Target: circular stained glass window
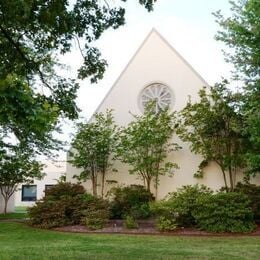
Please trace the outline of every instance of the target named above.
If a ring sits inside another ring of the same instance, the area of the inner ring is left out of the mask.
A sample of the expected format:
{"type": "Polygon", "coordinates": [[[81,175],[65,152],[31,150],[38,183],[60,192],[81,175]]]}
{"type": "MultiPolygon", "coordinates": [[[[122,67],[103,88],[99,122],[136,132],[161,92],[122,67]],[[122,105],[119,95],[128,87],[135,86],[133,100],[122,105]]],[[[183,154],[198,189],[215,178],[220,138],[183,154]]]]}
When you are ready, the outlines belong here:
{"type": "Polygon", "coordinates": [[[151,101],[155,101],[156,103],[156,112],[160,111],[160,110],[171,106],[173,101],[173,95],[170,89],[166,85],[159,83],[154,83],[150,85],[143,89],[140,96],[140,104],[142,109],[144,109],[147,103],[151,101]]]}

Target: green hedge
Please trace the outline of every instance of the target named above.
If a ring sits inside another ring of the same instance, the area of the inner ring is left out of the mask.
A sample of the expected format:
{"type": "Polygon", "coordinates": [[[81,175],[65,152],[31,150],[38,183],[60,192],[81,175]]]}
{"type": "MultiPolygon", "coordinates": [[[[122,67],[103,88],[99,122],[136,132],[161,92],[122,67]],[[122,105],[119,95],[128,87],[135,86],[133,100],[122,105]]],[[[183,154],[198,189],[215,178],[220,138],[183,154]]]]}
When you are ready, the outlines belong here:
{"type": "Polygon", "coordinates": [[[199,228],[211,232],[250,232],[255,228],[255,224],[253,220],[253,213],[250,206],[250,200],[245,194],[233,192],[228,193],[220,192],[220,193],[209,195],[199,197],[196,202],[196,206],[192,213],[199,228]]]}
{"type": "Polygon", "coordinates": [[[240,183],[240,182],[236,185],[235,190],[237,192],[239,192],[247,195],[250,200],[250,205],[254,214],[254,219],[260,221],[260,186],[258,185],[247,183],[240,183]]]}
{"type": "Polygon", "coordinates": [[[123,219],[127,216],[131,216],[135,219],[144,219],[149,218],[151,214],[150,210],[149,203],[154,200],[152,193],[146,190],[143,186],[139,185],[132,185],[125,187],[116,187],[111,189],[110,193],[111,201],[110,208],[111,214],[111,218],[116,219],[123,219]]]}
{"type": "Polygon", "coordinates": [[[163,217],[164,221],[165,219],[169,220],[169,223],[175,223],[179,226],[187,227],[195,225],[195,220],[192,214],[193,211],[196,207],[196,200],[200,197],[204,195],[208,195],[212,194],[212,191],[204,185],[196,185],[192,186],[188,185],[181,188],[177,189],[177,192],[170,193],[166,199],[151,204],[151,208],[154,215],[159,218],[163,217]]]}

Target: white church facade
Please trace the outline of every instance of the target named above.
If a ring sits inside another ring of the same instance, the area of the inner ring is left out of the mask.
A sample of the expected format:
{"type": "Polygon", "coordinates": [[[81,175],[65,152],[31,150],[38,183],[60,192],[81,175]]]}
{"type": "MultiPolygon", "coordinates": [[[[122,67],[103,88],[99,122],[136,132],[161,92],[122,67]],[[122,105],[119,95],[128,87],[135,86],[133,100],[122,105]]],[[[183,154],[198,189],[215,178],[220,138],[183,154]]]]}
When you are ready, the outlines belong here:
{"type": "MultiPolygon", "coordinates": [[[[179,111],[186,105],[189,95],[194,103],[198,98],[198,91],[204,86],[209,86],[206,82],[157,31],[153,29],[146,38],[108,93],[95,112],[104,112],[108,109],[113,109],[115,121],[119,126],[125,126],[134,119],[131,114],[141,114],[143,110],[143,105],[150,95],[157,99],[161,106],[165,104],[169,105],[172,111],[179,111]]],[[[205,170],[205,175],[203,179],[197,179],[193,177],[202,159],[201,156],[193,154],[189,148],[189,143],[184,143],[175,135],[173,140],[180,145],[182,149],[171,154],[167,160],[177,163],[179,167],[175,172],[174,177],[164,176],[160,176],[160,182],[157,193],[157,198],[160,199],[164,197],[169,193],[184,185],[204,184],[216,190],[224,186],[221,170],[212,162],[205,170]]],[[[128,172],[129,166],[116,160],[114,166],[119,172],[109,172],[106,178],[106,188],[107,192],[113,185],[119,185],[142,184],[142,180],[136,175],[130,175],[128,172]]],[[[72,177],[80,173],[80,169],[75,168],[71,165],[67,163],[66,175],[67,181],[78,182],[72,177]]],[[[87,190],[91,192],[91,182],[87,181],[84,185],[87,190]]],[[[237,177],[237,181],[243,180],[242,174],[237,177]]],[[[252,181],[260,184],[260,177],[252,181]]]]}

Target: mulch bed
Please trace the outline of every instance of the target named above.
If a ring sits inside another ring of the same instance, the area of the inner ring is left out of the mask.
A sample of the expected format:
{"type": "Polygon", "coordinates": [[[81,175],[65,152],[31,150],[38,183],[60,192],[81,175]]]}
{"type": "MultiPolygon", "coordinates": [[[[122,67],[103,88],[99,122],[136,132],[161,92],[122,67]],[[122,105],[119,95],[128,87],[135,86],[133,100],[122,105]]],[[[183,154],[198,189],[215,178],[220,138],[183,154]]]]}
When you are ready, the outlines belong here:
{"type": "Polygon", "coordinates": [[[111,220],[103,229],[95,230],[89,230],[86,226],[82,225],[75,225],[55,228],[52,230],[64,232],[82,233],[113,234],[124,234],[147,235],[155,235],[178,236],[227,236],[231,237],[244,236],[260,236],[260,225],[257,226],[256,230],[250,233],[211,233],[204,231],[199,230],[195,228],[177,228],[176,230],[169,232],[160,232],[154,228],[154,222],[150,220],[142,221],[138,221],[139,227],[138,229],[128,229],[123,226],[123,220],[111,220]]]}

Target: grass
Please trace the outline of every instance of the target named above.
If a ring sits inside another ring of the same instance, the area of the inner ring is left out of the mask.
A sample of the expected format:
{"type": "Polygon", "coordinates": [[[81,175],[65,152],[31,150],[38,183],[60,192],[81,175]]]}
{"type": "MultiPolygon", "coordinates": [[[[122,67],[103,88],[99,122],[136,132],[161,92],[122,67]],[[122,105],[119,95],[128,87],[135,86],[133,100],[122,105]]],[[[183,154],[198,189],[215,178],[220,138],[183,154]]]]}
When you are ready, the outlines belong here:
{"type": "Polygon", "coordinates": [[[15,209],[15,213],[27,213],[27,208],[29,207],[23,206],[16,206],[15,209]]]}
{"type": "Polygon", "coordinates": [[[14,213],[0,214],[0,220],[3,219],[22,219],[27,218],[27,207],[19,206],[20,207],[15,207],[15,211],[14,213]]]}
{"type": "Polygon", "coordinates": [[[61,233],[47,230],[34,229],[25,225],[20,223],[0,222],[0,260],[11,259],[103,259],[200,259],[260,259],[260,237],[178,237],[156,236],[122,235],[86,234],[61,233]]]}
{"type": "Polygon", "coordinates": [[[27,213],[8,213],[6,214],[0,214],[0,220],[3,219],[23,219],[27,218],[27,213]]]}

